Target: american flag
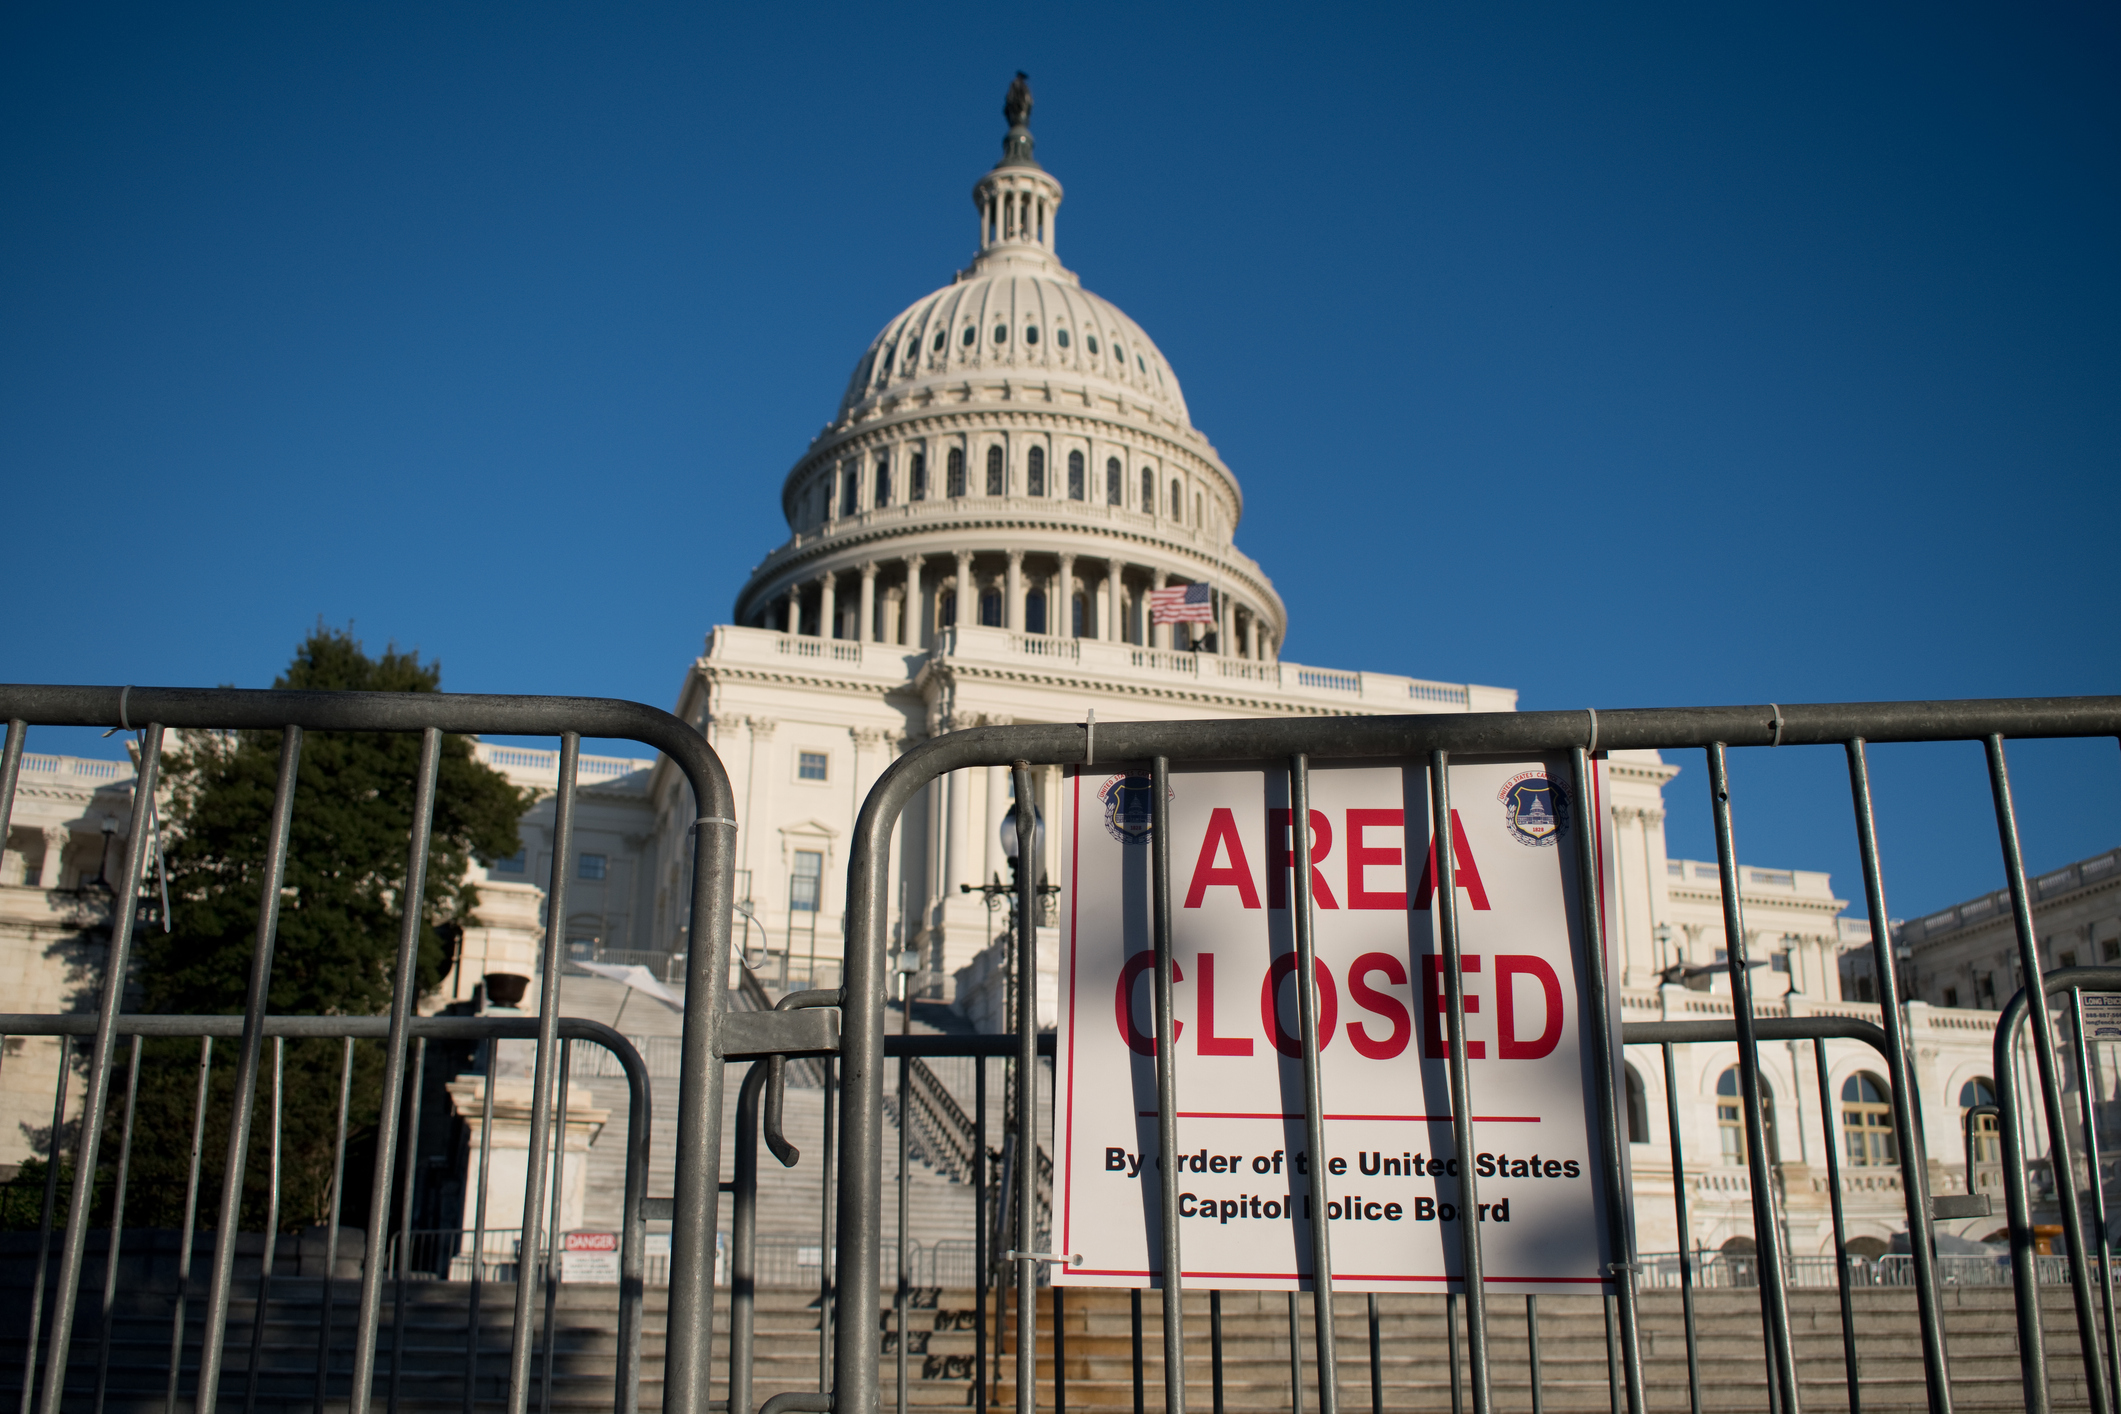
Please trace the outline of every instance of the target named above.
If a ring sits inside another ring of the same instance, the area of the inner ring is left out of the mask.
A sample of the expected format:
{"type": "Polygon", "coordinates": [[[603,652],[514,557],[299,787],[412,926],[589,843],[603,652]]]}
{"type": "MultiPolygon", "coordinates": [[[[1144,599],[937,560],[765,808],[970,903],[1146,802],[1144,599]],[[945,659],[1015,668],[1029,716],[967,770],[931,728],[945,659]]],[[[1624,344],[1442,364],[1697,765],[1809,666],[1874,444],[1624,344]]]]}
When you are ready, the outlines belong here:
{"type": "Polygon", "coordinates": [[[1205,583],[1194,583],[1150,592],[1149,599],[1153,624],[1188,623],[1211,623],[1215,621],[1211,586],[1205,583]]]}

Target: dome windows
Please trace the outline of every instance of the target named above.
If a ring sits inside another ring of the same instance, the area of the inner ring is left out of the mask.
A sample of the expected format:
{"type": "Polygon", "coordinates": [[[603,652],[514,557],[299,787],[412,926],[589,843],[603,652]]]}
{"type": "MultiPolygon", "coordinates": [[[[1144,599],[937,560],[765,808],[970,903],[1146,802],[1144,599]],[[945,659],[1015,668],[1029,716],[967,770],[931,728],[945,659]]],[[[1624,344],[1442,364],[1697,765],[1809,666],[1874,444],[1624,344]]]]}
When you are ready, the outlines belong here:
{"type": "Polygon", "coordinates": [[[964,346],[969,347],[975,344],[977,337],[977,331],[975,326],[969,325],[964,329],[961,342],[964,346]]]}
{"type": "Polygon", "coordinates": [[[1117,506],[1123,505],[1123,470],[1121,462],[1116,458],[1109,458],[1106,464],[1106,492],[1108,505],[1117,506]]]}
{"type": "Polygon", "coordinates": [[[1080,451],[1070,451],[1068,462],[1068,498],[1079,502],[1085,500],[1085,463],[1083,455],[1080,451]]]}
{"type": "Polygon", "coordinates": [[[933,344],[933,352],[939,353],[944,350],[947,342],[947,330],[938,329],[933,344]]]}
{"type": "Polygon", "coordinates": [[[1027,327],[1024,337],[1024,341],[1027,345],[1034,346],[1039,342],[1039,328],[1035,325],[1027,327]]]}
{"type": "Polygon", "coordinates": [[[1069,331],[1063,327],[1055,330],[1055,339],[1059,347],[1064,350],[1070,348],[1070,338],[1069,331]]]}
{"type": "Polygon", "coordinates": [[[880,456],[875,463],[874,474],[874,502],[877,507],[888,507],[891,503],[892,493],[890,460],[885,456],[880,456]]]}
{"type": "Polygon", "coordinates": [[[993,340],[998,346],[1008,343],[1008,327],[1004,324],[999,324],[994,327],[993,340]]]}
{"type": "Polygon", "coordinates": [[[1034,497],[1042,497],[1046,495],[1045,476],[1045,454],[1043,448],[1034,446],[1027,452],[1027,495],[1034,497]]]}
{"type": "Polygon", "coordinates": [[[1001,445],[993,445],[988,448],[986,471],[986,494],[991,497],[999,497],[1006,494],[1006,480],[1005,455],[1001,445]]]}
{"type": "Polygon", "coordinates": [[[1099,353],[1099,344],[1095,334],[1086,336],[1086,346],[1088,353],[1094,356],[1099,353]]]}
{"type": "Polygon", "coordinates": [[[1174,479],[1170,484],[1170,518],[1183,522],[1184,514],[1183,490],[1180,482],[1174,479]]]}
{"type": "Polygon", "coordinates": [[[946,465],[947,495],[952,498],[960,498],[966,495],[966,471],[964,449],[954,447],[948,450],[946,465]]]}
{"type": "Polygon", "coordinates": [[[1144,466],[1140,473],[1140,502],[1142,513],[1154,516],[1156,510],[1154,476],[1152,469],[1144,466]]]}
{"type": "Polygon", "coordinates": [[[908,473],[908,499],[916,502],[925,500],[927,491],[927,475],[924,453],[914,452],[910,458],[908,473]]]}
{"type": "Polygon", "coordinates": [[[1135,359],[1139,371],[1146,375],[1147,371],[1144,361],[1141,355],[1137,352],[1135,359]]]}

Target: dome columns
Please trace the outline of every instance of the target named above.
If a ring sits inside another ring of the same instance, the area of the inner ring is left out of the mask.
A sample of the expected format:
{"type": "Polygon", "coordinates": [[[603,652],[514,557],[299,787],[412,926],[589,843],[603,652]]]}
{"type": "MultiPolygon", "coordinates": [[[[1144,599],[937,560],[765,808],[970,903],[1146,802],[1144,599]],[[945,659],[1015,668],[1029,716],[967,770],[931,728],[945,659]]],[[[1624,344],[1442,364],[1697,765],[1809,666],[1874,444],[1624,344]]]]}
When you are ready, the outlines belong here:
{"type": "Polygon", "coordinates": [[[865,643],[879,640],[876,630],[876,602],[875,595],[878,567],[874,561],[867,561],[861,568],[860,596],[856,640],[865,643]]]}

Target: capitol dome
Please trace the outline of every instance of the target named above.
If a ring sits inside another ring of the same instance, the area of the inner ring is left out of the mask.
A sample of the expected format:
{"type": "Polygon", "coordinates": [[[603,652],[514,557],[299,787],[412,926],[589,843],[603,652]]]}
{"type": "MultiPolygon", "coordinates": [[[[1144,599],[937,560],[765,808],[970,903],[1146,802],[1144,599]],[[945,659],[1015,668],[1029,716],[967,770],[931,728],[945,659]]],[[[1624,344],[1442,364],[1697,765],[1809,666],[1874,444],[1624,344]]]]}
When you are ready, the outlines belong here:
{"type": "Polygon", "coordinates": [[[1028,86],[1019,78],[1004,108],[1010,125],[999,162],[973,185],[979,239],[970,265],[887,323],[858,358],[834,416],[789,469],[781,503],[792,536],[759,564],[736,601],[736,624],[925,649],[951,629],[985,627],[1271,661],[1286,633],[1286,611],[1264,572],[1234,544],[1244,502],[1236,479],[1190,419],[1177,375],[1143,329],[1059,262],[1055,226],[1064,188],[1034,157],[1028,86]],[[1193,585],[1201,617],[1187,624],[1153,624],[1148,596],[1166,588],[1193,585]]]}

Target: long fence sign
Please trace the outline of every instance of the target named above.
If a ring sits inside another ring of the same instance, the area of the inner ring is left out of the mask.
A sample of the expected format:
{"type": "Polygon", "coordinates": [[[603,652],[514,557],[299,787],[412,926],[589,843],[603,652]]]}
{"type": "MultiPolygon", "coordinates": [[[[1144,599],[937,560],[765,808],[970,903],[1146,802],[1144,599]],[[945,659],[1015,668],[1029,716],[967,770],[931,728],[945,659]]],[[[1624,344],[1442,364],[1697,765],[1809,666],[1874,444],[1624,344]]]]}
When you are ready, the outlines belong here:
{"type": "MultiPolygon", "coordinates": [[[[1326,1207],[1336,1288],[1375,1291],[1459,1289],[1460,1223],[1479,1221],[1487,1290],[1535,1292],[1600,1288],[1623,1255],[1609,1250],[1588,992],[1565,760],[1453,761],[1452,828],[1477,1156],[1470,1214],[1452,1138],[1445,1000],[1425,765],[1314,765],[1308,822],[1326,1144],[1326,1207]]],[[[1307,1149],[1292,903],[1300,907],[1286,763],[1172,770],[1173,973],[1183,1279],[1219,1288],[1309,1289],[1316,1156],[1307,1149]]],[[[1055,1122],[1059,1175],[1056,1282],[1100,1286],[1161,1285],[1150,841],[1153,791],[1147,769],[1071,771],[1064,800],[1066,911],[1062,924],[1055,1122]]]]}

